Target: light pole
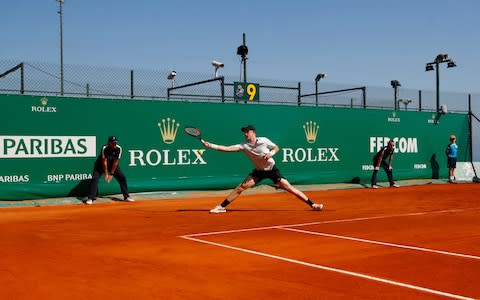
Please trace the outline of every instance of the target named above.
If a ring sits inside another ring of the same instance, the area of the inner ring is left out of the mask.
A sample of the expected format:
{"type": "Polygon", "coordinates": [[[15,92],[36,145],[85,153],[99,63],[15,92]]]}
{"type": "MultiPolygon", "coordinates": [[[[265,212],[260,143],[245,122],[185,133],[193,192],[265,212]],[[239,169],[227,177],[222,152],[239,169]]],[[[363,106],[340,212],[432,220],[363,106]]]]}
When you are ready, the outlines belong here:
{"type": "Polygon", "coordinates": [[[447,68],[457,67],[456,66],[455,62],[451,59],[449,58],[448,54],[438,54],[434,61],[426,64],[426,68],[425,71],[431,71],[435,69],[436,71],[436,110],[437,114],[440,113],[440,92],[439,85],[440,87],[439,70],[439,65],[442,63],[447,63],[447,68]]]}
{"type": "Polygon", "coordinates": [[[241,64],[243,64],[243,82],[246,82],[247,80],[247,60],[248,48],[246,45],[246,35],[247,34],[243,33],[243,44],[237,48],[237,56],[238,54],[241,58],[241,64]]]}
{"type": "Polygon", "coordinates": [[[394,110],[396,110],[398,109],[397,100],[397,90],[401,85],[399,81],[397,80],[391,80],[390,84],[394,90],[394,110]]]}
{"type": "Polygon", "coordinates": [[[318,106],[318,82],[322,79],[326,77],[327,75],[323,73],[319,73],[319,75],[318,73],[315,79],[315,90],[316,102],[316,106],[318,106]]]}
{"type": "Polygon", "coordinates": [[[59,8],[58,13],[60,17],[60,80],[61,78],[60,86],[61,84],[60,92],[63,97],[64,93],[64,79],[63,52],[63,8],[64,0],[55,0],[60,3],[59,4],[59,8]]]}

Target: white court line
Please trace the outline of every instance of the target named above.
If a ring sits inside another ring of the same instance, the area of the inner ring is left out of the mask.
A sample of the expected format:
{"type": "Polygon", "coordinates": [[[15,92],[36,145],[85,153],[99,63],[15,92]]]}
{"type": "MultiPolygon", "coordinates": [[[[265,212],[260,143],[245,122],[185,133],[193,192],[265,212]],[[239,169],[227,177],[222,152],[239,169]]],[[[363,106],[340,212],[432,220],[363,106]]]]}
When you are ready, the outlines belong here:
{"type": "Polygon", "coordinates": [[[191,237],[192,236],[180,236],[182,238],[193,241],[207,244],[247,253],[270,258],[288,262],[310,267],[338,273],[351,276],[379,282],[392,285],[437,295],[451,298],[456,299],[471,300],[475,299],[469,297],[458,295],[440,291],[422,287],[413,285],[390,280],[363,274],[340,269],[319,265],[297,260],[291,259],[284,257],[278,256],[256,251],[222,244],[203,240],[191,237]]]}
{"type": "Polygon", "coordinates": [[[279,228],[277,229],[296,232],[308,234],[328,237],[347,240],[355,241],[364,243],[375,244],[379,245],[406,249],[426,252],[439,254],[459,257],[464,258],[468,258],[478,260],[480,260],[480,257],[478,256],[471,255],[458,253],[439,250],[432,249],[420,247],[411,246],[399,244],[365,239],[351,237],[332,234],[316,232],[290,228],[279,228]]]}
{"type": "Polygon", "coordinates": [[[399,217],[417,216],[421,215],[434,214],[450,213],[457,212],[461,212],[473,210],[479,210],[480,208],[468,208],[464,209],[457,209],[434,211],[420,212],[403,214],[387,215],[383,216],[369,217],[364,217],[345,219],[313,222],[297,224],[288,224],[271,226],[251,228],[230,230],[213,232],[209,232],[192,234],[184,235],[184,237],[194,237],[225,234],[244,232],[255,231],[267,230],[272,229],[278,229],[296,227],[302,227],[312,225],[326,224],[351,222],[362,221],[374,220],[399,217]]]}

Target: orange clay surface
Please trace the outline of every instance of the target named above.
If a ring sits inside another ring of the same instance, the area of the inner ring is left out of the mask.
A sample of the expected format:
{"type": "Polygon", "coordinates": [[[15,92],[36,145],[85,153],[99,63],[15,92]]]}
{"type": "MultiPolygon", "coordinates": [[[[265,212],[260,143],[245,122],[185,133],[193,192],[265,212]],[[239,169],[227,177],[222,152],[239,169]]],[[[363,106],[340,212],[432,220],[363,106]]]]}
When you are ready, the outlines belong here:
{"type": "Polygon", "coordinates": [[[230,205],[226,214],[211,215],[207,211],[222,201],[223,197],[150,201],[99,203],[90,206],[80,205],[10,208],[0,209],[0,299],[208,299],[480,299],[480,185],[475,184],[405,186],[398,188],[335,190],[307,193],[310,198],[325,205],[324,211],[317,213],[288,193],[243,195],[230,205]]]}

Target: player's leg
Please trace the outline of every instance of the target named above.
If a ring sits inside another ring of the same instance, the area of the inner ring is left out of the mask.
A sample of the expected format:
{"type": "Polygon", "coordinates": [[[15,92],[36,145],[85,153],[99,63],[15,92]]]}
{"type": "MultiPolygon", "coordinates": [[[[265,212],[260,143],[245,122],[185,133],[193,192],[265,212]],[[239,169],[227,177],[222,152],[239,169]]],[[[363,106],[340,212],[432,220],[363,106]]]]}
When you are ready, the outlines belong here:
{"type": "Polygon", "coordinates": [[[272,170],[268,172],[268,177],[281,188],[296,196],[299,199],[303,201],[313,209],[315,210],[319,210],[323,209],[323,204],[319,204],[315,203],[308,198],[303,192],[299,190],[289,183],[289,181],[283,176],[282,176],[280,171],[275,165],[272,170]]]}
{"type": "Polygon", "coordinates": [[[400,187],[394,182],[393,177],[393,172],[391,168],[389,166],[384,160],[381,165],[381,166],[384,170],[386,172],[387,176],[390,186],[391,187],[400,187]]]}
{"type": "Polygon", "coordinates": [[[88,199],[84,202],[87,204],[92,204],[96,199],[96,198],[98,191],[98,185],[99,179],[102,173],[101,171],[94,169],[92,176],[90,187],[90,191],[88,197],[88,199]]]}
{"type": "Polygon", "coordinates": [[[378,188],[377,182],[377,178],[378,170],[374,169],[372,174],[371,181],[371,187],[374,188],[378,188]]]}
{"type": "Polygon", "coordinates": [[[129,196],[127,181],[126,177],[120,168],[121,167],[117,167],[117,168],[112,176],[116,179],[120,186],[121,192],[123,195],[125,201],[133,202],[135,200],[129,196]]]}
{"type": "Polygon", "coordinates": [[[378,162],[374,159],[373,162],[374,169],[371,178],[371,187],[374,188],[378,188],[377,181],[377,175],[379,170],[376,167],[376,166],[378,162]]]}
{"type": "Polygon", "coordinates": [[[451,183],[455,183],[455,174],[454,174],[456,166],[456,158],[451,158],[450,156],[447,160],[447,164],[449,169],[449,182],[451,183]]]}
{"type": "Polygon", "coordinates": [[[241,183],[234,189],[232,191],[221,204],[210,210],[210,213],[219,213],[226,212],[225,206],[226,207],[227,206],[237,198],[241,193],[247,189],[252,187],[256,184],[257,180],[257,179],[250,174],[242,181],[244,182],[241,183]]]}
{"type": "Polygon", "coordinates": [[[323,209],[323,204],[319,204],[315,203],[308,198],[304,193],[296,188],[292,185],[290,184],[288,180],[284,178],[280,178],[277,183],[279,187],[285,190],[294,195],[299,199],[306,203],[308,205],[315,210],[319,210],[323,209]]]}

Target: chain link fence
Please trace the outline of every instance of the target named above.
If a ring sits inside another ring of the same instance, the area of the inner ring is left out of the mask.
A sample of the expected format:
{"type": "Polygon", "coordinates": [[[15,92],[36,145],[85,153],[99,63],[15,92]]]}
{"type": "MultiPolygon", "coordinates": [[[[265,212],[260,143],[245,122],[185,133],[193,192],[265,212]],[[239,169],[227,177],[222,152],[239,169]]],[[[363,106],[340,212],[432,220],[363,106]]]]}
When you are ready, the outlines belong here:
{"type": "MultiPolygon", "coordinates": [[[[64,65],[63,96],[82,97],[117,98],[171,100],[234,102],[234,82],[241,81],[238,77],[227,75],[223,76],[223,83],[212,79],[212,74],[185,72],[178,72],[172,81],[167,78],[171,71],[88,66],[84,65],[64,65]],[[172,90],[172,85],[178,87],[172,90]]],[[[394,90],[389,87],[364,87],[356,85],[335,84],[322,81],[317,86],[314,81],[306,82],[250,77],[249,81],[260,85],[260,104],[276,104],[387,109],[394,109],[395,105],[394,90]]],[[[32,95],[49,95],[62,96],[60,70],[60,66],[56,64],[0,60],[0,93],[24,93],[32,95]],[[4,74],[16,67],[14,71],[4,74]]],[[[398,88],[397,100],[410,98],[411,102],[398,102],[397,107],[402,110],[436,111],[436,91],[422,91],[398,88]]],[[[441,104],[447,105],[449,111],[468,112],[468,93],[441,92],[441,104]]],[[[476,101],[472,101],[474,113],[480,111],[476,101]]],[[[478,99],[479,95],[471,96],[478,99]]]]}

